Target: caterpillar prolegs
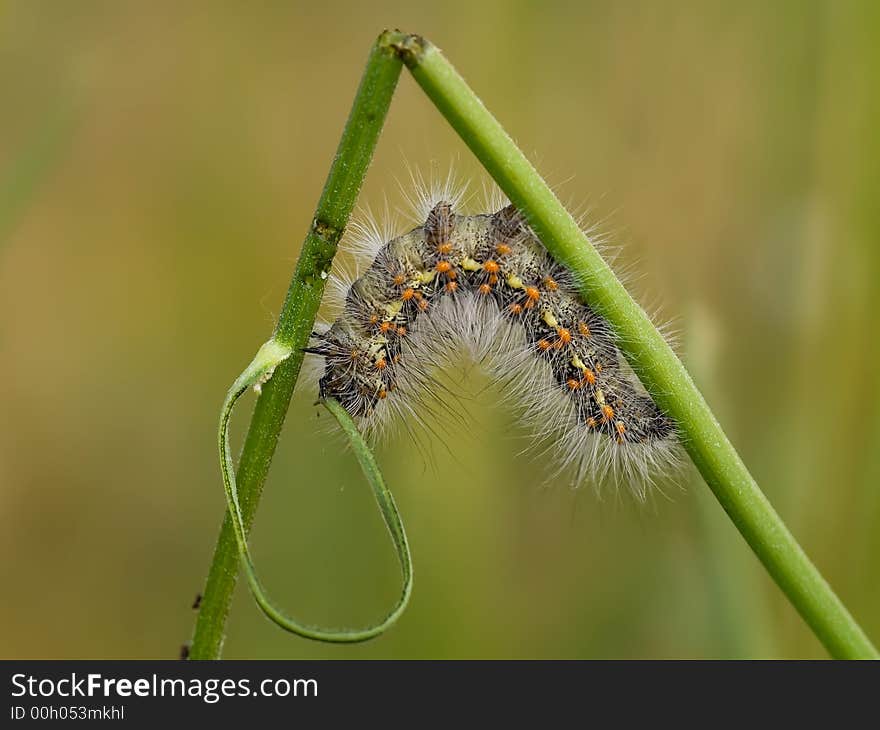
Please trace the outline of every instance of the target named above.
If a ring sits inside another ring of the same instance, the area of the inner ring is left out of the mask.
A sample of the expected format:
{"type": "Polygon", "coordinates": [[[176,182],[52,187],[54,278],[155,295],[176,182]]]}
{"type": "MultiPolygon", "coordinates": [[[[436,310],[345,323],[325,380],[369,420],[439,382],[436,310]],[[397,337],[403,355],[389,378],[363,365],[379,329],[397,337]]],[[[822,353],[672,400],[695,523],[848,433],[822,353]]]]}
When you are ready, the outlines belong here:
{"type": "Polygon", "coordinates": [[[447,399],[434,375],[438,367],[458,359],[462,353],[484,366],[502,382],[501,392],[532,425],[538,436],[550,440],[561,470],[573,466],[576,485],[589,480],[598,486],[607,477],[628,485],[637,496],[644,497],[648,485],[677,461],[678,443],[675,425],[651,398],[625,362],[609,324],[585,303],[571,274],[552,258],[512,204],[488,214],[459,215],[449,200],[441,200],[432,206],[421,226],[381,244],[365,271],[346,290],[341,314],[326,331],[313,333],[314,344],[308,351],[326,358],[319,386],[322,397],[333,397],[370,432],[393,416],[420,420],[427,399],[442,405],[447,399]]]}

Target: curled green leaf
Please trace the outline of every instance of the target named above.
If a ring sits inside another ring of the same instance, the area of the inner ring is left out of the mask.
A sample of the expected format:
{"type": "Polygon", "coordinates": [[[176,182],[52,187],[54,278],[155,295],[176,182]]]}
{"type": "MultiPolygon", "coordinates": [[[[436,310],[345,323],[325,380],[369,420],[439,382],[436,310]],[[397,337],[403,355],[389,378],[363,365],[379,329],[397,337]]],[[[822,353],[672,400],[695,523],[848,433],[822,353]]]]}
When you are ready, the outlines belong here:
{"type": "Polygon", "coordinates": [[[292,349],[272,339],[261,347],[254,359],[235,381],[228,392],[221,411],[218,435],[221,467],[227,503],[239,555],[249,586],[256,602],[266,616],[283,629],[307,638],[326,642],[349,643],[364,641],[383,633],[398,619],[405,609],[411,595],[413,578],[412,562],[404,527],[392,495],[386,485],[373,455],[350,416],[336,400],[328,399],[322,403],[336,419],[346,436],[372,490],[384,522],[389,531],[397,552],[403,578],[403,590],[395,606],[387,616],[379,622],[361,629],[333,629],[307,625],[289,616],[271,601],[258,578],[247,544],[247,534],[239,501],[229,439],[229,422],[236,402],[252,386],[259,393],[260,387],[271,378],[277,366],[291,355],[292,349]]]}

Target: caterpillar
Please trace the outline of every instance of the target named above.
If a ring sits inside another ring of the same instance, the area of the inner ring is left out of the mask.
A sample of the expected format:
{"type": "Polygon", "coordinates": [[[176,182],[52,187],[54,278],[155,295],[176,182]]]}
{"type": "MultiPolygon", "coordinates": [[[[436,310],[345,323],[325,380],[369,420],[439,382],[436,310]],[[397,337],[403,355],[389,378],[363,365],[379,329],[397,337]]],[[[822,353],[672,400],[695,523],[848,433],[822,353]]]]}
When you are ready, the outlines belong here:
{"type": "Polygon", "coordinates": [[[312,333],[313,342],[306,351],[324,358],[318,385],[321,397],[336,398],[369,434],[396,417],[421,423],[434,404],[447,407],[453,395],[443,390],[435,376],[437,369],[465,357],[482,365],[502,383],[501,393],[532,426],[537,440],[548,440],[557,460],[557,473],[573,466],[575,485],[590,481],[597,487],[609,479],[628,485],[634,495],[644,500],[648,486],[678,463],[680,448],[675,424],[655,403],[624,360],[612,327],[584,301],[575,278],[550,256],[522,214],[510,203],[490,213],[462,214],[456,210],[459,197],[448,190],[433,199],[422,224],[403,235],[387,238],[374,228],[368,266],[354,281],[335,280],[342,299],[341,313],[329,326],[312,333]]]}

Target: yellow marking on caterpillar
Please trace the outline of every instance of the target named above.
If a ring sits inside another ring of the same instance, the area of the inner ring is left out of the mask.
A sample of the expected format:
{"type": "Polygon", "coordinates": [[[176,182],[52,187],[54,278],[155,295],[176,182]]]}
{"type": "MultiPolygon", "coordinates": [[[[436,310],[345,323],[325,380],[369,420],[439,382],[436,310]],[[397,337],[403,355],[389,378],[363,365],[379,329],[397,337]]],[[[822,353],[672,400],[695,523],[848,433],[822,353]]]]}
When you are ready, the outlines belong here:
{"type": "Polygon", "coordinates": [[[521,289],[524,285],[522,281],[518,276],[514,274],[509,274],[506,279],[508,285],[512,288],[517,289],[521,289]]]}
{"type": "Polygon", "coordinates": [[[558,323],[553,313],[549,310],[545,310],[543,314],[543,319],[546,324],[553,329],[558,329],[558,323]]]}
{"type": "Polygon", "coordinates": [[[482,268],[479,262],[472,258],[467,256],[462,259],[461,264],[461,268],[467,271],[477,271],[482,268]]]}
{"type": "Polygon", "coordinates": [[[387,314],[387,318],[390,320],[395,318],[400,312],[403,307],[403,300],[395,299],[385,304],[385,310],[387,314]]]}
{"type": "Polygon", "coordinates": [[[605,406],[605,398],[604,393],[600,387],[595,390],[594,396],[597,403],[601,406],[605,406]]]}
{"type": "Polygon", "coordinates": [[[578,369],[585,372],[588,368],[576,354],[570,361],[573,366],[578,369]]]}
{"type": "Polygon", "coordinates": [[[423,284],[429,284],[434,280],[436,272],[433,270],[429,271],[421,271],[417,272],[416,277],[416,281],[423,284]]]}

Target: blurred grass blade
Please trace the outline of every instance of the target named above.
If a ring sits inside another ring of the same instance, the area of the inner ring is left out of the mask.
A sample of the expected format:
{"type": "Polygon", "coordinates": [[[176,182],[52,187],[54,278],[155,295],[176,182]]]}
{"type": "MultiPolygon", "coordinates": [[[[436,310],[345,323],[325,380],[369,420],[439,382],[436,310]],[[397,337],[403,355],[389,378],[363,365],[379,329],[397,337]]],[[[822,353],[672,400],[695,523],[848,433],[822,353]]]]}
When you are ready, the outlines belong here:
{"type": "Polygon", "coordinates": [[[45,115],[32,132],[30,137],[0,173],[0,247],[4,244],[24,215],[27,209],[69,148],[73,135],[74,123],[71,111],[65,110],[45,115]]]}

